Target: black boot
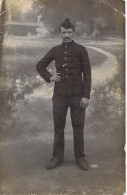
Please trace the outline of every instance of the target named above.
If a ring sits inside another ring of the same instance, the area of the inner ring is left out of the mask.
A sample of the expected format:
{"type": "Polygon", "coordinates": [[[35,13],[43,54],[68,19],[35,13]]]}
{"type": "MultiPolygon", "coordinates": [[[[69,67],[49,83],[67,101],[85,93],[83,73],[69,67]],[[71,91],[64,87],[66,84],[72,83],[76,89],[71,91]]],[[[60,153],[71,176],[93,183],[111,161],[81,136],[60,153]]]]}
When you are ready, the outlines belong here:
{"type": "Polygon", "coordinates": [[[51,170],[49,169],[53,169],[57,167],[62,164],[63,160],[62,158],[53,157],[46,165],[46,169],[51,170]]]}
{"type": "Polygon", "coordinates": [[[88,163],[84,157],[80,157],[76,159],[78,166],[83,170],[88,170],[88,163]]]}

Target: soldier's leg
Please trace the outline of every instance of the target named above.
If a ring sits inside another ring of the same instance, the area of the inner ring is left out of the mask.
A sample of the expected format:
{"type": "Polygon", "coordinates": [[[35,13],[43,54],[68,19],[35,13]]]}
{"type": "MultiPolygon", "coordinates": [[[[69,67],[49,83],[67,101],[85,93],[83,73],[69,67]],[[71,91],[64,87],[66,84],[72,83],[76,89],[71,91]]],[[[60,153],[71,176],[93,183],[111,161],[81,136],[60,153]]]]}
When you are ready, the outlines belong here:
{"type": "Polygon", "coordinates": [[[84,151],[84,131],[85,115],[85,109],[83,109],[80,107],[80,103],[81,97],[79,96],[72,96],[70,99],[70,104],[71,118],[73,130],[74,144],[74,151],[76,159],[78,159],[80,157],[85,156],[84,151]]]}
{"type": "Polygon", "coordinates": [[[53,152],[53,156],[58,157],[56,158],[60,157],[59,158],[63,157],[64,153],[64,131],[66,119],[67,112],[68,108],[67,97],[61,96],[54,94],[53,97],[53,112],[54,128],[54,137],[53,152]]]}

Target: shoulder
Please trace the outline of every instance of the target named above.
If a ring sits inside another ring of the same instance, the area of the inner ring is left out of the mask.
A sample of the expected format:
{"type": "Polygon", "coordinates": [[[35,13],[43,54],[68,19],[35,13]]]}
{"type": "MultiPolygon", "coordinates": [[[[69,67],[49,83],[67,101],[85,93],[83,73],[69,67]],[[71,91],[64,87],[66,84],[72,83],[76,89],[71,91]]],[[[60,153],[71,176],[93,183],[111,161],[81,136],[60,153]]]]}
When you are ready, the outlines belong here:
{"type": "Polygon", "coordinates": [[[77,48],[80,53],[88,55],[88,53],[86,47],[80,44],[76,43],[75,44],[76,49],[77,48]]]}
{"type": "Polygon", "coordinates": [[[54,53],[56,53],[58,50],[59,52],[59,50],[61,47],[61,45],[56,45],[52,47],[51,51],[54,53]]]}
{"type": "Polygon", "coordinates": [[[59,45],[55,45],[54,48],[57,49],[61,48],[62,45],[60,43],[59,45]]]}
{"type": "Polygon", "coordinates": [[[49,51],[50,52],[54,53],[54,52],[60,48],[60,45],[54,45],[56,46],[52,46],[49,51]]]}
{"type": "Polygon", "coordinates": [[[75,43],[75,46],[80,49],[82,50],[86,50],[86,47],[78,43],[75,43]]]}

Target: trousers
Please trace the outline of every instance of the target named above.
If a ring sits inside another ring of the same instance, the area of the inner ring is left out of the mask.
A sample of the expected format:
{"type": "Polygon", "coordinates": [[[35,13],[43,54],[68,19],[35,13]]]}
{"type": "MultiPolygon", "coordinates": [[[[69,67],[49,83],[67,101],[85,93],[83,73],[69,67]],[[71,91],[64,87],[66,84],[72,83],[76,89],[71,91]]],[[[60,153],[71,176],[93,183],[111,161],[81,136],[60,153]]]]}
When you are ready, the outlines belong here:
{"type": "Polygon", "coordinates": [[[75,158],[77,159],[82,156],[85,156],[84,151],[84,133],[85,115],[85,108],[81,108],[80,105],[81,95],[65,96],[61,96],[54,93],[53,96],[52,101],[53,99],[53,111],[54,129],[54,135],[53,152],[53,156],[59,158],[63,158],[64,154],[64,141],[65,143],[64,136],[64,132],[66,120],[67,113],[69,106],[70,108],[70,113],[72,126],[73,130],[73,134],[74,150],[75,158]]]}

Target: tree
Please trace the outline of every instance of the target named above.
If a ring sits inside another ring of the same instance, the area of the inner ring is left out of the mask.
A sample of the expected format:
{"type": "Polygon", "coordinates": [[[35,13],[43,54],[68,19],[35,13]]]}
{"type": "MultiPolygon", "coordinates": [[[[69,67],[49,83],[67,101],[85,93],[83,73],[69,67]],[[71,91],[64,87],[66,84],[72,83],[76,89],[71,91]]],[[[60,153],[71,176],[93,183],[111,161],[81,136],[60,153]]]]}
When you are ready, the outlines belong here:
{"type": "Polygon", "coordinates": [[[1,8],[0,17],[0,94],[1,92],[0,99],[0,117],[1,115],[0,120],[1,128],[3,127],[5,120],[6,114],[5,110],[6,100],[5,101],[6,96],[5,89],[6,89],[5,84],[5,72],[3,70],[2,61],[3,51],[2,53],[3,49],[3,45],[4,31],[5,14],[5,0],[2,0],[1,8]]]}
{"type": "Polygon", "coordinates": [[[1,8],[0,17],[0,72],[2,67],[1,66],[2,58],[2,54],[3,42],[4,32],[4,28],[5,14],[5,0],[2,0],[1,8]]]}

